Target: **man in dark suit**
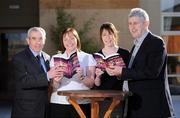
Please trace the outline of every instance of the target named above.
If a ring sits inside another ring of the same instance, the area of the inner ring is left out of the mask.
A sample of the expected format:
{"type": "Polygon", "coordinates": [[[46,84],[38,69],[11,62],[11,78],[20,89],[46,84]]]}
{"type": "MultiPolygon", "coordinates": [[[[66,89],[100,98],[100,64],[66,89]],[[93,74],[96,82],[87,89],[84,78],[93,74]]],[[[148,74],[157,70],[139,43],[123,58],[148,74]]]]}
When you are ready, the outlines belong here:
{"type": "Polygon", "coordinates": [[[132,92],[134,94],[130,97],[129,97],[127,117],[130,118],[168,118],[173,116],[173,110],[172,103],[168,83],[166,70],[167,60],[167,54],[164,42],[162,38],[151,33],[148,28],[149,26],[149,17],[147,13],[143,9],[139,8],[135,8],[130,11],[128,20],[129,30],[133,38],[135,39],[133,49],[132,48],[129,64],[127,68],[118,67],[114,67],[114,69],[108,69],[108,73],[112,75],[120,75],[120,79],[125,80],[124,88],[132,92]]]}
{"type": "Polygon", "coordinates": [[[15,96],[11,117],[14,118],[43,118],[47,117],[48,96],[48,84],[51,78],[54,78],[59,76],[59,72],[56,68],[56,67],[50,69],[49,66],[49,62],[50,56],[44,52],[42,50],[44,46],[46,37],[46,34],[44,29],[40,27],[33,27],[28,30],[27,37],[27,39],[28,47],[24,50],[15,55],[12,60],[14,76],[15,81],[16,79],[15,92],[15,96]],[[39,55],[38,58],[35,56],[39,55]]]}

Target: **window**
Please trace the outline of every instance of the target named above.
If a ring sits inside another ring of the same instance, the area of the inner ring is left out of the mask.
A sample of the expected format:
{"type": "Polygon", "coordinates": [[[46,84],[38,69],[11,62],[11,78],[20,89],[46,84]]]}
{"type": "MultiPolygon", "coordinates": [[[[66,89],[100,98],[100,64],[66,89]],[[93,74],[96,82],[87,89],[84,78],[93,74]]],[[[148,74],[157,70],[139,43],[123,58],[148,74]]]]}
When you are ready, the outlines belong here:
{"type": "Polygon", "coordinates": [[[161,16],[162,20],[160,21],[162,21],[161,30],[161,34],[166,35],[180,35],[180,13],[175,13],[172,12],[168,13],[162,13],[161,16]]]}
{"type": "Polygon", "coordinates": [[[180,0],[161,0],[161,34],[165,40],[167,45],[168,57],[168,67],[167,69],[169,82],[170,86],[171,94],[176,95],[180,95],[180,0]]]}
{"type": "Polygon", "coordinates": [[[20,32],[16,33],[7,33],[6,32],[5,37],[8,41],[8,60],[11,60],[12,56],[16,54],[18,52],[24,49],[27,45],[26,40],[26,35],[28,35],[24,32],[20,32]]]}

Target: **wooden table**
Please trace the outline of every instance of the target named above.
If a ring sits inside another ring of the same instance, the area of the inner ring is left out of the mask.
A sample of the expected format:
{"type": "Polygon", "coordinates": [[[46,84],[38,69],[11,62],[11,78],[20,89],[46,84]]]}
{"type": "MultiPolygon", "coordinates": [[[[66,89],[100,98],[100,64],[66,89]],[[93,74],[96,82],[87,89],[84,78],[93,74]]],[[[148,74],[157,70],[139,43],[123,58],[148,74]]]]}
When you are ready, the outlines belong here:
{"type": "Polygon", "coordinates": [[[99,118],[99,101],[103,101],[106,98],[111,98],[112,100],[112,102],[109,107],[107,111],[105,112],[104,117],[105,118],[109,118],[114,108],[122,101],[130,95],[133,93],[129,92],[125,92],[117,90],[72,90],[68,91],[58,91],[58,95],[67,96],[70,98],[68,100],[70,104],[72,104],[80,116],[82,118],[86,118],[85,114],[84,113],[77,102],[78,99],[86,99],[90,100],[91,104],[91,118],[99,118]]]}

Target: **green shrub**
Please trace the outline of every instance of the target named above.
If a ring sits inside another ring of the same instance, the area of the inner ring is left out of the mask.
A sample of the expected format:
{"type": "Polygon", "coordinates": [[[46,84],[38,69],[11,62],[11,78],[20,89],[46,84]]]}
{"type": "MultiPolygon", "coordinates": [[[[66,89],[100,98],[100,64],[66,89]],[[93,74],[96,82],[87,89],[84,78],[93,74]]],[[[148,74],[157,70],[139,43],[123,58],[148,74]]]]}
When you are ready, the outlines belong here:
{"type": "Polygon", "coordinates": [[[60,44],[60,39],[62,31],[66,29],[68,27],[74,27],[78,32],[81,42],[81,49],[86,52],[91,53],[96,52],[98,51],[100,46],[99,47],[97,42],[96,44],[96,39],[92,36],[93,37],[89,37],[88,34],[91,32],[92,28],[93,25],[92,25],[95,19],[96,18],[92,17],[88,20],[85,22],[84,23],[82,28],[81,29],[77,28],[76,27],[75,21],[75,17],[74,17],[70,14],[66,12],[62,9],[57,9],[56,12],[57,16],[56,19],[57,25],[55,26],[51,26],[51,37],[54,42],[56,46],[55,48],[58,50],[61,45],[60,44]]]}

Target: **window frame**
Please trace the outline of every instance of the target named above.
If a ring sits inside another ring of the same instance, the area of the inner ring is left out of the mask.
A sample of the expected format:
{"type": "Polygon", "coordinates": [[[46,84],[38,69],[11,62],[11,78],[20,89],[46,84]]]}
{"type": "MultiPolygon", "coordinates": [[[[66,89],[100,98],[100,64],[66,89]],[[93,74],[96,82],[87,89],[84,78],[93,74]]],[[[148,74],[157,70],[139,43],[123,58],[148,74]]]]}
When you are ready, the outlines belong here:
{"type": "Polygon", "coordinates": [[[165,17],[180,17],[180,12],[162,12],[161,15],[161,35],[180,35],[180,31],[172,31],[174,30],[170,31],[166,31],[164,28],[165,23],[164,20],[165,17]]]}

